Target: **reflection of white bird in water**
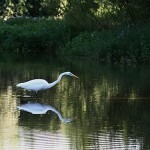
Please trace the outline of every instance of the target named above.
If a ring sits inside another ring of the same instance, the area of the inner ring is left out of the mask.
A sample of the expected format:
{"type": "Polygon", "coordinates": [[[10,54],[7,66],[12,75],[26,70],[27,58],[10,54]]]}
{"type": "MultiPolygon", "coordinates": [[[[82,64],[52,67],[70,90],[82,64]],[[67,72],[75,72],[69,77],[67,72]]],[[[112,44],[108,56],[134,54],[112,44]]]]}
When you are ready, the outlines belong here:
{"type": "Polygon", "coordinates": [[[48,83],[46,80],[42,79],[35,79],[22,83],[17,84],[16,86],[22,88],[23,88],[30,91],[35,91],[36,93],[40,90],[45,90],[50,88],[57,84],[61,80],[62,76],[66,75],[71,76],[78,78],[78,77],[70,72],[63,72],[65,73],[61,73],[56,81],[52,82],[53,83],[48,83]]]}
{"type": "Polygon", "coordinates": [[[57,110],[53,107],[49,105],[39,103],[35,102],[37,103],[32,102],[28,102],[28,103],[20,105],[21,106],[17,106],[18,109],[21,110],[34,114],[46,114],[48,110],[49,111],[50,110],[57,114],[60,120],[65,123],[68,123],[72,121],[72,119],[68,118],[63,118],[59,111],[57,110]]]}

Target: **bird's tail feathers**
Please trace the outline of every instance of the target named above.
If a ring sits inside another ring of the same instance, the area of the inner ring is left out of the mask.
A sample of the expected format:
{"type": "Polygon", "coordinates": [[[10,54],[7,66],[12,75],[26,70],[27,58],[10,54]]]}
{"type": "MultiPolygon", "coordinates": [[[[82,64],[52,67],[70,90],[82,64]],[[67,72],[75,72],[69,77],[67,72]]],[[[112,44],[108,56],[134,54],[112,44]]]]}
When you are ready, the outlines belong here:
{"type": "Polygon", "coordinates": [[[22,87],[23,83],[20,83],[15,86],[19,87],[22,87]]]}

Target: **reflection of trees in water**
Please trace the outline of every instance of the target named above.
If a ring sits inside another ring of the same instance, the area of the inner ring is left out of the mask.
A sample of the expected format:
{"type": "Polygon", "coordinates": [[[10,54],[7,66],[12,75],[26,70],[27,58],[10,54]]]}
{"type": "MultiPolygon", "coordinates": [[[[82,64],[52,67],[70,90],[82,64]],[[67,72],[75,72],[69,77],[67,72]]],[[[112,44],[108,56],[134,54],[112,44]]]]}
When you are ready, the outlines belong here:
{"type": "MultiPolygon", "coordinates": [[[[82,139],[87,135],[94,133],[93,132],[97,133],[101,130],[108,132],[112,132],[111,136],[113,137],[116,132],[120,131],[124,139],[127,143],[126,144],[130,141],[130,138],[136,139],[140,141],[139,145],[140,144],[145,143],[146,147],[148,144],[147,140],[149,136],[144,134],[144,130],[143,125],[145,125],[148,127],[146,124],[150,125],[147,117],[143,123],[143,117],[149,113],[148,109],[145,109],[145,115],[143,116],[143,108],[141,111],[141,103],[145,105],[143,102],[139,103],[139,99],[147,98],[148,93],[147,92],[147,88],[150,83],[147,83],[149,74],[148,68],[136,67],[117,67],[113,68],[109,66],[108,65],[108,69],[106,66],[99,69],[100,70],[88,67],[84,70],[82,70],[82,67],[80,68],[83,72],[81,75],[81,79],[79,87],[74,86],[65,86],[70,88],[66,96],[66,102],[67,100],[67,95],[73,95],[69,97],[74,97],[75,101],[72,102],[70,108],[72,108],[72,115],[76,118],[76,122],[74,128],[76,128],[76,133],[81,139],[81,141],[86,143],[89,139],[82,139]],[[144,74],[143,72],[148,72],[144,74]],[[140,129],[141,135],[139,132],[140,129]],[[116,99],[118,102],[116,103],[116,99]],[[142,140],[139,139],[142,138],[142,140]]],[[[136,142],[133,141],[134,144],[136,145],[136,142]]]]}
{"type": "Polygon", "coordinates": [[[112,127],[115,132],[117,132],[119,129],[124,131],[124,139],[131,138],[140,140],[142,145],[140,146],[149,146],[149,139],[150,131],[149,127],[150,123],[150,111],[149,109],[150,105],[148,101],[138,100],[139,101],[134,100],[134,101],[123,100],[119,99],[121,100],[115,100],[112,102],[111,103],[109,107],[108,118],[108,124],[112,127]]]}
{"type": "MultiPolygon", "coordinates": [[[[69,86],[68,91],[74,93],[74,90],[80,90],[80,93],[76,93],[83,96],[80,96],[83,98],[90,94],[92,97],[95,96],[94,98],[99,101],[99,99],[104,98],[108,99],[117,97],[122,98],[126,97],[127,99],[131,96],[137,96],[141,97],[144,96],[148,96],[148,89],[149,83],[150,81],[148,80],[150,72],[147,67],[136,67],[126,66],[128,67],[120,66],[109,66],[105,65],[87,64],[83,63],[78,65],[79,67],[79,71],[77,71],[82,73],[78,74],[81,76],[80,84],[74,81],[64,78],[56,88],[49,90],[53,90],[53,94],[57,92],[54,90],[60,90],[61,91],[66,90],[67,86],[69,86]]],[[[58,76],[60,72],[58,68],[58,66],[54,66],[53,64],[47,64],[37,63],[33,64],[29,63],[20,64],[6,63],[8,64],[2,63],[4,64],[0,64],[0,76],[4,81],[5,82],[1,81],[1,89],[2,89],[6,90],[8,85],[12,85],[14,89],[16,84],[21,81],[25,81],[36,78],[44,78],[50,82],[54,81],[58,76]]],[[[70,65],[75,68],[76,66],[74,65],[70,65]]]]}
{"type": "MultiPolygon", "coordinates": [[[[122,140],[125,140],[128,144],[130,138],[137,139],[142,138],[143,147],[149,145],[149,124],[150,126],[149,115],[148,102],[139,101],[140,98],[146,97],[150,94],[148,92],[149,81],[148,79],[150,72],[147,67],[134,67],[130,66],[126,67],[122,66],[113,66],[80,63],[82,64],[74,64],[70,65],[76,70],[78,69],[80,80],[75,80],[71,78],[63,78],[61,82],[55,87],[49,90],[45,91],[39,93],[40,101],[56,107],[65,117],[69,116],[75,120],[68,126],[63,126],[65,131],[70,137],[73,142],[76,142],[78,148],[89,146],[99,142],[98,141],[100,134],[108,134],[109,140],[118,134],[119,131],[122,136],[122,140]],[[92,136],[92,139],[87,137],[92,136]]],[[[49,81],[52,81],[56,79],[60,72],[63,72],[65,67],[61,68],[52,65],[34,64],[30,64],[7,65],[9,66],[0,65],[0,78],[4,80],[1,85],[0,93],[4,93],[11,85],[15,95],[16,89],[15,85],[21,81],[24,81],[33,78],[43,78],[49,81]]],[[[52,114],[48,114],[46,115],[33,118],[32,122],[37,122],[37,128],[46,128],[47,131],[51,128],[57,130],[61,128],[61,124],[58,118],[52,114]]],[[[19,124],[20,123],[26,124],[29,128],[36,127],[30,122],[31,114],[25,114],[22,112],[19,124]]],[[[26,91],[22,90],[18,91],[20,95],[31,94],[26,91]]]]}

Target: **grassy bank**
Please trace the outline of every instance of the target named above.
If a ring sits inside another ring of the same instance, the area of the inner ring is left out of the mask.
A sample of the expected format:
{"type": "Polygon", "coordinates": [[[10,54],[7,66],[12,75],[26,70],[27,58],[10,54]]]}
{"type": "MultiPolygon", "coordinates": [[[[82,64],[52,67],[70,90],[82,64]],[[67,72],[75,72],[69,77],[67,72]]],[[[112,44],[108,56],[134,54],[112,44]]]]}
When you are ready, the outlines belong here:
{"type": "Polygon", "coordinates": [[[74,33],[74,31],[66,25],[64,21],[51,19],[51,20],[32,18],[17,18],[15,19],[11,19],[5,22],[1,21],[0,24],[0,50],[1,56],[9,57],[9,55],[4,55],[4,53],[21,53],[25,54],[30,52],[39,54],[47,53],[52,56],[57,56],[64,59],[85,58],[94,61],[119,62],[131,63],[150,63],[150,25],[146,24],[134,25],[129,27],[123,26],[117,27],[110,30],[109,29],[101,31],[90,31],[78,32],[74,33]]]}

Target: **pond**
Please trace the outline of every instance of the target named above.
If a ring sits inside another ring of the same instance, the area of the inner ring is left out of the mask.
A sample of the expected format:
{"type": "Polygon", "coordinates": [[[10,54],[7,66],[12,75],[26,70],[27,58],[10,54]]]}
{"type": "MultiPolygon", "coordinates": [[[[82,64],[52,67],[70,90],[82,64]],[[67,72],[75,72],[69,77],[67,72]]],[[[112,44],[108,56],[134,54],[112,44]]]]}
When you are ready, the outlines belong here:
{"type": "Polygon", "coordinates": [[[0,63],[0,150],[25,150],[29,149],[38,150],[83,150],[119,149],[134,149],[138,150],[143,149],[150,149],[150,83],[150,70],[149,66],[138,66],[111,65],[92,63],[85,61],[62,62],[51,60],[47,62],[41,61],[36,61],[28,61],[4,63],[0,63]],[[70,71],[80,77],[78,79],[68,76],[64,76],[60,82],[50,89],[38,92],[37,97],[36,97],[34,92],[21,89],[16,87],[16,84],[36,78],[41,78],[46,80],[49,82],[56,80],[60,73],[70,71]],[[69,120],[63,122],[62,118],[69,119],[69,120]],[[38,107],[41,112],[36,112],[38,107]],[[46,111],[44,109],[48,107],[46,111]]]}

